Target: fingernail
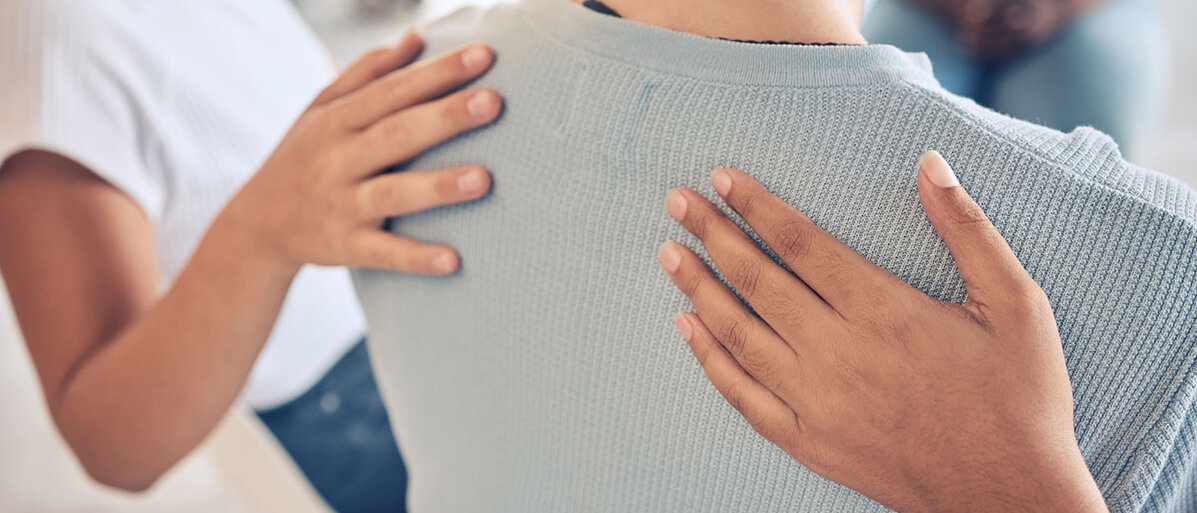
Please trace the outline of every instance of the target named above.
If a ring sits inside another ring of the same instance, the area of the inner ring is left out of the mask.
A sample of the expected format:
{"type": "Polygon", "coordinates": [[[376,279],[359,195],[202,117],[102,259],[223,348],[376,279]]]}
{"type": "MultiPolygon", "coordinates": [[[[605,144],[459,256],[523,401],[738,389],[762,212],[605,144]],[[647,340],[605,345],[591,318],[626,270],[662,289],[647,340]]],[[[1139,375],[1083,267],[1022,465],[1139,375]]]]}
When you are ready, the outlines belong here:
{"type": "Polygon", "coordinates": [[[477,194],[483,191],[485,187],[485,172],[477,168],[470,168],[457,179],[457,185],[460,193],[467,195],[477,194]]]}
{"type": "Polygon", "coordinates": [[[446,274],[453,272],[456,266],[455,257],[449,253],[442,253],[432,259],[432,266],[434,270],[439,273],[446,274]]]}
{"type": "Polygon", "coordinates": [[[488,65],[490,60],[491,54],[490,50],[486,47],[482,45],[474,45],[464,51],[462,55],[462,59],[463,65],[468,72],[476,72],[480,71],[488,65]]]}
{"type": "Polygon", "coordinates": [[[732,181],[728,172],[724,169],[718,169],[712,172],[710,179],[716,191],[720,196],[725,197],[728,195],[732,187],[732,181]]]}
{"type": "Polygon", "coordinates": [[[943,188],[948,188],[960,185],[957,177],[954,172],[943,157],[937,151],[929,151],[922,155],[919,161],[919,168],[934,185],[943,188]]]}
{"type": "Polygon", "coordinates": [[[669,215],[674,218],[677,222],[681,222],[685,217],[687,209],[687,201],[683,195],[677,190],[673,190],[667,195],[666,205],[669,215]]]}
{"type": "Polygon", "coordinates": [[[676,272],[680,266],[682,255],[678,249],[676,243],[671,241],[667,241],[659,247],[659,259],[664,269],[667,273],[672,274],[676,272]]]}
{"type": "Polygon", "coordinates": [[[484,90],[474,93],[467,103],[467,109],[470,115],[476,119],[481,120],[489,119],[497,114],[498,106],[498,100],[493,92],[484,90]]]}
{"type": "Polygon", "coordinates": [[[678,330],[687,342],[691,340],[693,333],[693,328],[690,323],[685,314],[680,312],[674,315],[674,320],[678,330]]]}

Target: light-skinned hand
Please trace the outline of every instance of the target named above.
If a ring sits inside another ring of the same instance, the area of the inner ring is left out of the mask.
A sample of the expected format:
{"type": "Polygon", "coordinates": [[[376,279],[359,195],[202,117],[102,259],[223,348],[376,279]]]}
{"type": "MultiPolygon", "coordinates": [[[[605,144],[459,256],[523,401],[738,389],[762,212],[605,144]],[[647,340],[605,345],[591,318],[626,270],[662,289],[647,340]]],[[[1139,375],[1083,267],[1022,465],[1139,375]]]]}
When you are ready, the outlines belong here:
{"type": "Polygon", "coordinates": [[[373,268],[419,274],[442,275],[456,271],[461,260],[453,249],[402,238],[380,229],[386,218],[402,216],[437,207],[478,199],[488,192],[492,181],[487,170],[478,166],[377,175],[388,167],[407,161],[458,134],[487,124],[498,118],[503,102],[495,91],[483,88],[453,92],[488,70],[494,59],[490,47],[475,43],[425,62],[408,66],[420,53],[424,44],[418,34],[410,33],[397,46],[370,51],[341,75],[307,109],[257,174],[247,183],[216,222],[216,228],[231,228],[254,241],[254,254],[296,269],[303,264],[373,268]]]}

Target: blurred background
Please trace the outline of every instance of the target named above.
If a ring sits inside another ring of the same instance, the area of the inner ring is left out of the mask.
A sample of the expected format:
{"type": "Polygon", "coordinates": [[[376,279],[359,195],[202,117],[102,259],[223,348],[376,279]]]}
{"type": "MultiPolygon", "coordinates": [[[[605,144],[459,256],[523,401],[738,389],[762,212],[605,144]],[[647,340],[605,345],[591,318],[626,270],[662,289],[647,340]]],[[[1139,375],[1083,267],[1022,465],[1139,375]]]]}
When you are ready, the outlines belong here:
{"type": "MultiPolygon", "coordinates": [[[[6,298],[0,293],[0,513],[70,513],[149,512],[164,513],[219,512],[296,513],[326,511],[270,437],[248,412],[235,412],[199,451],[167,476],[148,494],[136,497],[99,488],[89,482],[57,435],[46,413],[27,354],[19,336],[6,298]]],[[[1172,78],[1164,122],[1146,147],[1138,164],[1173,175],[1197,189],[1197,94],[1197,41],[1190,38],[1191,21],[1197,19],[1197,3],[1190,0],[1156,0],[1168,26],[1172,78]]],[[[295,0],[340,63],[345,63],[369,46],[395,41],[404,29],[414,23],[439,16],[465,4],[492,3],[497,0],[434,0],[418,6],[411,0],[295,0]]]]}

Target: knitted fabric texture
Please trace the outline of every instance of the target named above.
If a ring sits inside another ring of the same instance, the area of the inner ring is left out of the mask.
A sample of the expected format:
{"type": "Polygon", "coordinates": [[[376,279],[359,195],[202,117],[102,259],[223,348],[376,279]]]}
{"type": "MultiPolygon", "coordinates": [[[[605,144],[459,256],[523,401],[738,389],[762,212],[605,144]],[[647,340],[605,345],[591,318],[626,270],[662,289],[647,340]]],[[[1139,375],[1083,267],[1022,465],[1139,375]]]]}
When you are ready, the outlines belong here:
{"type": "Polygon", "coordinates": [[[916,160],[925,150],[940,150],[1051,299],[1057,316],[1076,401],[1076,435],[1097,482],[1114,512],[1195,510],[1197,385],[1197,195],[1178,181],[1125,163],[1109,138],[1088,128],[1065,134],[1004,117],[949,94],[936,85],[926,58],[885,46],[827,47],[755,45],[700,38],[605,16],[563,0],[530,0],[485,10],[463,10],[425,29],[430,55],[478,39],[497,49],[496,67],[479,82],[504,94],[507,109],[496,125],[467,134],[410,163],[405,169],[432,169],[477,163],[495,174],[494,194],[478,202],[404,218],[393,225],[397,234],[458,247],[464,259],[462,272],[444,279],[360,271],[355,276],[371,327],[370,350],[411,475],[410,506],[414,512],[876,512],[886,508],[803,467],[757,434],[716,392],[672,325],[672,314],[691,307],[659,268],[655,250],[667,237],[698,246],[664,211],[663,199],[670,188],[689,187],[716,198],[706,176],[719,165],[743,169],[871,260],[942,301],[964,301],[965,289],[947,249],[926,219],[916,193],[916,160]]]}

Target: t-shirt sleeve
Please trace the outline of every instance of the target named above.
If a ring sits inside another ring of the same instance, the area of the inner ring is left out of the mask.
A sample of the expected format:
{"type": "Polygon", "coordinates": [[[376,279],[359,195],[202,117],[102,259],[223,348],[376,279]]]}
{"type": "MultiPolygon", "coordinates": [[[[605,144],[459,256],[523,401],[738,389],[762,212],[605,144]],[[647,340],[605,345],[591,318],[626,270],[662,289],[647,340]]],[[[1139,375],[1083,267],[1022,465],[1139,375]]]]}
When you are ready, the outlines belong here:
{"type": "Polygon", "coordinates": [[[89,2],[69,2],[77,7],[62,6],[58,0],[12,2],[0,11],[0,115],[0,163],[21,151],[34,149],[56,153],[76,161],[129,196],[154,220],[160,216],[164,194],[162,177],[147,166],[147,155],[151,150],[144,96],[136,90],[138,67],[129,38],[134,37],[121,29],[121,24],[99,9],[85,7],[89,2]]]}

